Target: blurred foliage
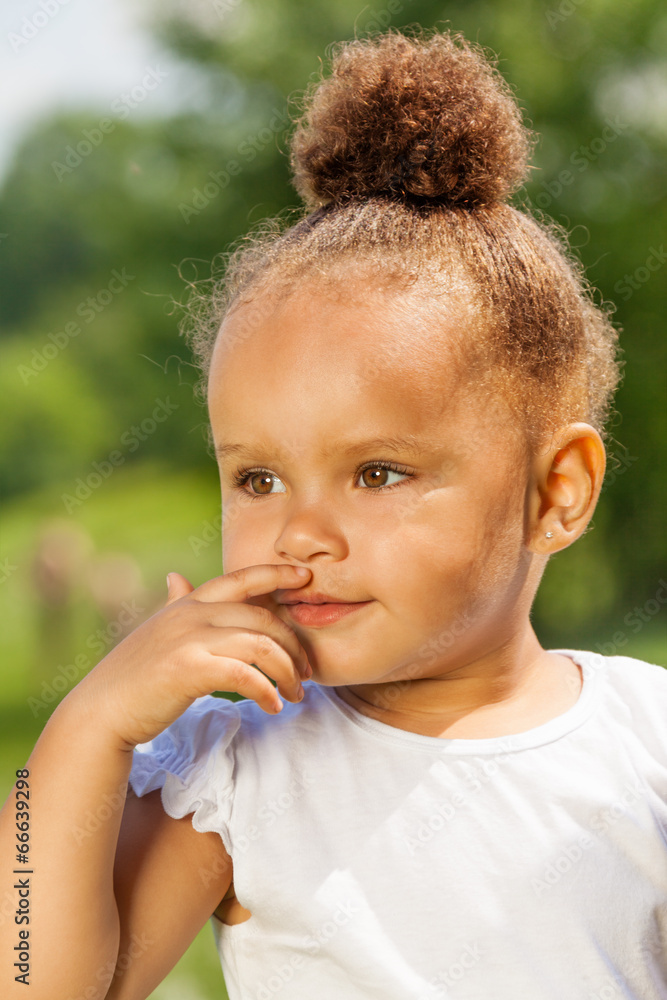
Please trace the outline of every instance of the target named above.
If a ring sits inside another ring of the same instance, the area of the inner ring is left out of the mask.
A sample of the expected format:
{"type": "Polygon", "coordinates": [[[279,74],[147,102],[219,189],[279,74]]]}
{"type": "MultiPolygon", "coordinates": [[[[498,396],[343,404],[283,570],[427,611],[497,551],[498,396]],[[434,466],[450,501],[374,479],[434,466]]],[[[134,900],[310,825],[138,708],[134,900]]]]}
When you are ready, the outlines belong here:
{"type": "MultiPolygon", "coordinates": [[[[117,456],[114,477],[121,484],[142,464],[201,475],[211,507],[216,502],[217,472],[205,442],[206,413],[191,391],[197,376],[178,330],[173,302],[184,298],[184,277],[208,277],[212,259],[261,219],[297,203],[287,165],[287,111],[294,111],[308,82],[317,76],[331,43],[392,25],[452,26],[499,55],[499,68],[514,87],[528,122],[541,135],[530,180],[514,201],[565,226],[601,301],[615,301],[626,366],[613,423],[608,476],[591,531],[549,563],[534,609],[535,625],[545,645],[573,646],[607,642],[619,629],[633,637],[633,609],[655,601],[664,562],[664,342],[662,331],[667,127],[665,121],[667,14],[655,0],[556,0],[552,2],[439,3],[399,0],[363,7],[349,0],[322,7],[299,0],[143,0],[143,16],[165,48],[198,71],[202,84],[192,111],[153,121],[130,114],[102,127],[104,111],[60,115],[36,128],[20,147],[0,192],[1,272],[0,408],[4,429],[0,459],[0,494],[13,510],[39,495],[44,514],[78,519],[112,488],[105,481],[69,511],[62,497],[117,456]],[[150,417],[160,400],[175,413],[159,424],[150,417]]],[[[155,509],[130,509],[117,509],[125,524],[155,518],[155,509]]],[[[655,648],[662,615],[650,615],[642,628],[655,648]]],[[[0,540],[0,557],[8,551],[6,538],[0,540]]]]}

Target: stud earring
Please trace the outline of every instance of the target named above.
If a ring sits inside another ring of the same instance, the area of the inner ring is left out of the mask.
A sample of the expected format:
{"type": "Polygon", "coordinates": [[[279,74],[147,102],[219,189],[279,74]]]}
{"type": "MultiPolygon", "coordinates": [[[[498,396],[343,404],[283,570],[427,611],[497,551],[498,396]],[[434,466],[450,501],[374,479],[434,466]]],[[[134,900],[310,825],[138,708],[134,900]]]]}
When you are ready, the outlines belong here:
{"type": "Polygon", "coordinates": [[[548,531],[545,533],[545,537],[547,538],[551,538],[553,537],[553,533],[552,531],[548,531]]]}

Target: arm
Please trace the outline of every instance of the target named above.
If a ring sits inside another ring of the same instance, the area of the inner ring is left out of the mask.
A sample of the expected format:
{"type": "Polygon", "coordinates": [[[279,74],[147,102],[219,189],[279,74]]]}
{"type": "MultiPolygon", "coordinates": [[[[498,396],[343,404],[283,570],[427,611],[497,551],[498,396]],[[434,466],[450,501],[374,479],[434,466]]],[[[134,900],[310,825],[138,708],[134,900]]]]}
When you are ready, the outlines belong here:
{"type": "Polygon", "coordinates": [[[197,698],[216,690],[236,691],[255,700],[269,713],[275,712],[276,693],[269,678],[274,676],[282,696],[298,702],[309,664],[293,631],[266,609],[245,602],[278,588],[303,584],[293,566],[268,564],[239,570],[194,589],[185,579],[171,592],[166,606],[122,641],[63,699],[48,721],[28,761],[30,801],[30,919],[28,943],[21,942],[10,904],[19,905],[17,855],[16,796],[13,790],[0,814],[0,984],[0,995],[9,1000],[25,996],[25,982],[15,981],[16,945],[29,952],[31,1000],[95,1000],[145,997],[174,964],[225,894],[231,882],[231,864],[218,834],[195,832],[189,816],[177,821],[165,815],[157,795],[125,799],[134,746],[151,740],[174,722],[197,698]],[[134,935],[156,940],[140,956],[134,935]]]}
{"type": "Polygon", "coordinates": [[[91,835],[86,836],[86,825],[99,812],[106,794],[110,799],[122,789],[130,769],[131,755],[104,739],[80,710],[74,719],[66,698],[50,717],[26,765],[29,771],[30,852],[28,866],[16,864],[16,802],[13,790],[0,813],[0,853],[3,885],[16,905],[19,891],[13,887],[19,878],[30,878],[29,923],[18,926],[13,919],[14,907],[0,929],[0,980],[3,984],[2,995],[9,1000],[28,995],[23,983],[15,981],[14,947],[19,941],[19,929],[29,930],[30,997],[35,1000],[77,997],[99,963],[116,957],[119,939],[119,920],[111,887],[111,867],[121,814],[118,810],[91,835]],[[76,941],[77,959],[75,969],[68,952],[76,941]],[[23,876],[12,874],[14,869],[25,868],[33,874],[23,876]]]}
{"type": "Polygon", "coordinates": [[[116,857],[114,884],[122,928],[116,973],[106,1000],[144,1000],[175,965],[227,892],[232,880],[232,864],[219,835],[213,832],[201,833],[193,830],[191,814],[179,819],[171,819],[163,810],[159,788],[138,799],[130,790],[125,807],[116,857]]]}
{"type": "MultiPolygon", "coordinates": [[[[28,762],[30,793],[30,865],[23,866],[32,875],[16,875],[10,885],[19,878],[30,879],[30,911],[29,936],[31,1000],[84,997],[88,1000],[144,1000],[179,959],[230,887],[233,866],[218,834],[195,832],[190,815],[175,821],[163,811],[159,789],[141,798],[125,793],[132,755],[128,750],[100,744],[99,727],[90,729],[78,711],[76,720],[71,719],[71,707],[65,699],[49,720],[28,762]]],[[[14,980],[14,946],[20,939],[12,916],[0,927],[5,1000],[26,996],[25,985],[14,980]]],[[[0,849],[9,869],[17,868],[13,793],[0,814],[0,849]]]]}

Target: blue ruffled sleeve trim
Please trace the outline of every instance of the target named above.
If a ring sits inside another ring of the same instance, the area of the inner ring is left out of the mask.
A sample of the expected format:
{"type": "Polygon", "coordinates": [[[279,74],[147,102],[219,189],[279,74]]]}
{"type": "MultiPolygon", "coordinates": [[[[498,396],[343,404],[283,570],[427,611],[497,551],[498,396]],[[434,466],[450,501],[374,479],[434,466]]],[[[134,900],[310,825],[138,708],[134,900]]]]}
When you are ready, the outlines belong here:
{"type": "Polygon", "coordinates": [[[173,818],[181,818],[192,812],[193,828],[199,832],[218,831],[229,855],[234,856],[230,826],[233,803],[235,762],[233,740],[241,724],[241,714],[235,702],[207,695],[195,700],[189,708],[167,728],[151,741],[136,745],[128,781],[135,794],[140,797],[158,788],[162,788],[161,799],[166,813],[173,818]]]}

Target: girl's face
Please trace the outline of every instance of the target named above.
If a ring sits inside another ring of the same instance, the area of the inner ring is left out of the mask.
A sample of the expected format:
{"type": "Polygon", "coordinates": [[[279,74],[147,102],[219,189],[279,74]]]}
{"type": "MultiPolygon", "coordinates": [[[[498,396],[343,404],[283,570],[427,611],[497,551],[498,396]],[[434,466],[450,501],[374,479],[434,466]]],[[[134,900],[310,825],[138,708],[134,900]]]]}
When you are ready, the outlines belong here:
{"type": "Polygon", "coordinates": [[[267,562],[308,566],[313,575],[302,591],[365,604],[331,624],[310,625],[297,622],[284,601],[296,599],[299,590],[277,591],[255,600],[293,627],[308,656],[317,682],[331,686],[439,676],[461,668],[496,649],[526,622],[537,578],[524,540],[525,500],[528,466],[503,404],[466,392],[449,341],[466,331],[466,310],[452,310],[449,328],[430,329],[425,309],[407,294],[368,292],[353,298],[354,287],[341,287],[339,296],[326,295],[313,279],[276,304],[266,298],[234,310],[225,320],[213,353],[209,384],[209,410],[221,475],[224,572],[267,562]]]}

